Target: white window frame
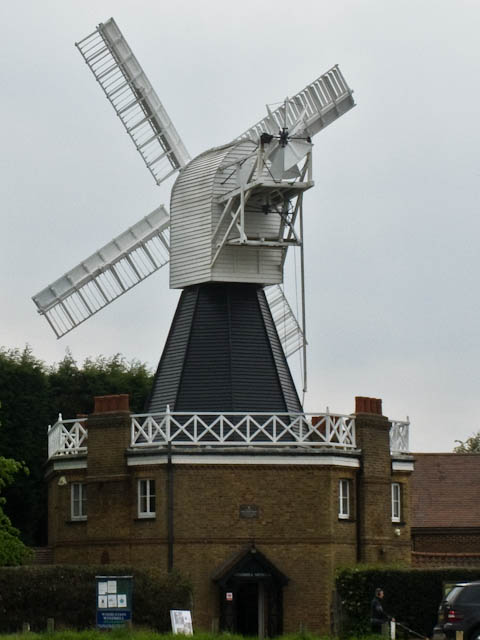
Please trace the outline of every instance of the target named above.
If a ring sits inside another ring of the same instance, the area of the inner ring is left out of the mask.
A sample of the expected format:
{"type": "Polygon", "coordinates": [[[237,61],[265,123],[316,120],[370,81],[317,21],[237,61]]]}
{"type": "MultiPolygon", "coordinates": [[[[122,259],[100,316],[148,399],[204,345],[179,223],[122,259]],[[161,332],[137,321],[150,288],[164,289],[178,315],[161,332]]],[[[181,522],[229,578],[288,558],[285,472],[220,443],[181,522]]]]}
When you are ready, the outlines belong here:
{"type": "Polygon", "coordinates": [[[338,486],[338,519],[350,519],[351,515],[351,501],[350,497],[351,491],[351,481],[348,479],[340,479],[338,486]]]}
{"type": "Polygon", "coordinates": [[[391,516],[392,522],[397,522],[397,523],[401,521],[401,494],[402,496],[401,488],[401,484],[397,482],[391,483],[391,516]]]}
{"type": "Polygon", "coordinates": [[[87,520],[87,487],[85,483],[77,482],[73,482],[71,485],[71,519],[76,521],[87,520]]]}
{"type": "Polygon", "coordinates": [[[142,478],[137,480],[137,502],[138,508],[137,510],[138,518],[156,518],[156,503],[155,480],[150,478],[142,478]]]}

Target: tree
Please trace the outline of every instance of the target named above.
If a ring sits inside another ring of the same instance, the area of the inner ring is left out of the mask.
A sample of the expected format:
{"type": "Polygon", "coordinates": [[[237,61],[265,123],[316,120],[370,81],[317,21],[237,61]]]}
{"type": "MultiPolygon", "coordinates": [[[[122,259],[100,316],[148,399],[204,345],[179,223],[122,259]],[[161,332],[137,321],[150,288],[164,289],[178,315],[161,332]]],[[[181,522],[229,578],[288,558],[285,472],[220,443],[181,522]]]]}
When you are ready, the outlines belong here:
{"type": "Polygon", "coordinates": [[[130,394],[130,408],[135,413],[142,412],[152,384],[152,374],[145,365],[136,360],[129,362],[120,354],[109,357],[101,356],[86,359],[82,367],[78,366],[71,353],[67,352],[63,360],[49,369],[48,375],[50,388],[49,393],[56,412],[61,412],[65,419],[76,417],[77,413],[91,413],[93,409],[93,401],[95,396],[115,394],[130,394]]]}
{"type": "Polygon", "coordinates": [[[467,453],[480,453],[480,431],[468,438],[464,441],[458,440],[453,441],[459,444],[454,448],[454,452],[462,454],[467,453]]]}
{"type": "MultiPolygon", "coordinates": [[[[3,506],[6,501],[4,497],[0,496],[0,566],[4,566],[19,565],[31,558],[32,553],[19,538],[20,532],[12,526],[10,519],[6,516],[3,510],[3,506]]],[[[0,456],[0,494],[5,487],[13,482],[14,477],[16,473],[22,470],[28,472],[24,464],[13,459],[0,456]]]]}
{"type": "Polygon", "coordinates": [[[142,412],[151,387],[153,376],[146,365],[136,361],[129,362],[119,354],[109,357],[87,358],[81,367],[68,350],[62,362],[49,366],[34,356],[30,347],[26,346],[23,350],[0,348],[0,401],[4,402],[0,410],[0,420],[3,424],[0,434],[0,450],[5,457],[24,460],[30,471],[28,476],[24,474],[18,476],[14,484],[5,488],[5,513],[10,519],[13,526],[21,531],[22,540],[29,546],[44,546],[47,541],[47,494],[43,468],[47,458],[47,426],[55,423],[60,411],[65,419],[75,418],[79,414],[88,414],[93,412],[93,396],[126,393],[130,395],[130,408],[135,413],[142,412]]]}
{"type": "Polygon", "coordinates": [[[39,546],[46,543],[47,501],[43,466],[47,456],[47,427],[55,414],[50,407],[51,400],[49,392],[47,369],[42,361],[35,358],[28,346],[22,350],[0,350],[0,420],[2,427],[0,431],[0,450],[5,457],[23,460],[31,473],[18,475],[15,483],[5,488],[4,495],[6,499],[5,512],[15,528],[20,529],[23,542],[30,546],[39,546]]]}

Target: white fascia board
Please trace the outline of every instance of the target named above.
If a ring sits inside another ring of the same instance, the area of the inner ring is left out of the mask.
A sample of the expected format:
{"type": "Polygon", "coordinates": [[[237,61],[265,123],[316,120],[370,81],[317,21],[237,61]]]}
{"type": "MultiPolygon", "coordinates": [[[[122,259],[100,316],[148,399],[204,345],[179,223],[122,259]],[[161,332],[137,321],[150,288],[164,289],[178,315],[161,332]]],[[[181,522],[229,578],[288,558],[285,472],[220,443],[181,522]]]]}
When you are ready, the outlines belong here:
{"type": "MultiPolygon", "coordinates": [[[[333,466],[359,468],[361,462],[356,458],[347,456],[337,455],[317,456],[319,455],[295,455],[291,456],[285,455],[217,455],[213,454],[201,455],[191,454],[179,454],[172,454],[171,460],[173,464],[243,465],[280,465],[301,466],[305,465],[324,466],[333,466]]],[[[129,456],[127,459],[127,466],[159,465],[167,463],[167,455],[163,453],[159,455],[152,454],[135,456],[129,456]]]]}
{"type": "Polygon", "coordinates": [[[87,469],[87,459],[74,460],[76,459],[72,459],[70,460],[53,460],[53,470],[56,471],[70,470],[81,469],[87,469]]]}
{"type": "Polygon", "coordinates": [[[397,461],[393,460],[392,463],[392,471],[399,471],[413,472],[414,470],[414,462],[412,461],[397,461]]]}

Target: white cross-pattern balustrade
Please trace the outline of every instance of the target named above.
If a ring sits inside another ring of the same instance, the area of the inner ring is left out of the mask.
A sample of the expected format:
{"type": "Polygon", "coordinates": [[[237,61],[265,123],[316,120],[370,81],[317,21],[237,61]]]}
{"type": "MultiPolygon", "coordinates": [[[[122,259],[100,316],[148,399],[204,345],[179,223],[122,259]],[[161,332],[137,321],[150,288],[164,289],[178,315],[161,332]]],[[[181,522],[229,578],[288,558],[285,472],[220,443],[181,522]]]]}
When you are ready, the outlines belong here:
{"type": "MultiPolygon", "coordinates": [[[[168,411],[162,414],[134,414],[131,418],[131,445],[132,449],[160,448],[167,445],[208,447],[223,446],[275,446],[279,447],[298,446],[305,448],[327,448],[335,450],[356,450],[355,416],[326,413],[322,414],[285,414],[257,413],[253,414],[231,413],[181,413],[168,411]]],[[[86,418],[63,420],[60,414],[58,421],[48,431],[48,458],[83,454],[87,452],[88,431],[86,418]]],[[[392,454],[409,453],[409,421],[392,421],[390,432],[390,446],[392,454]]]]}
{"type": "Polygon", "coordinates": [[[392,454],[399,453],[405,453],[409,451],[409,420],[405,421],[392,421],[390,431],[390,449],[392,454]]]}
{"type": "Polygon", "coordinates": [[[177,446],[284,446],[328,447],[342,449],[355,449],[355,419],[351,416],[327,414],[263,413],[186,413],[168,411],[162,414],[141,414],[132,416],[131,448],[160,447],[173,443],[177,446]]]}
{"type": "Polygon", "coordinates": [[[88,436],[87,427],[87,418],[82,418],[67,420],[63,420],[61,413],[55,425],[49,427],[48,436],[48,457],[59,456],[75,455],[87,452],[87,440],[88,436]]]}

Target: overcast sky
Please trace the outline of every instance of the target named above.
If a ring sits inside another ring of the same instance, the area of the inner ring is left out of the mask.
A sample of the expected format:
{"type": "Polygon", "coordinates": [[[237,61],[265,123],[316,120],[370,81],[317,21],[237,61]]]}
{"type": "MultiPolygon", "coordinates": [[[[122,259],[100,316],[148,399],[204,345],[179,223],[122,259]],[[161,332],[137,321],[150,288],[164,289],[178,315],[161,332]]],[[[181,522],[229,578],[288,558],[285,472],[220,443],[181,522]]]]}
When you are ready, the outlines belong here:
{"type": "Polygon", "coordinates": [[[73,43],[113,15],[156,90],[192,156],[233,138],[266,114],[265,104],[283,101],[337,63],[354,92],[356,107],[314,138],[314,187],[305,197],[307,317],[309,373],[305,410],[351,413],[355,394],[383,398],[384,413],[395,420],[411,416],[410,447],[417,451],[447,451],[480,428],[479,411],[480,312],[479,261],[480,238],[479,203],[480,2],[476,0],[318,0],[295,3],[278,0],[126,1],[24,0],[18,3],[1,3],[1,143],[0,345],[9,348],[31,346],[36,356],[50,363],[61,360],[68,346],[79,363],[87,356],[120,354],[157,366],[179,294],[169,290],[167,267],[59,341],[37,313],[30,297],[163,202],[169,206],[169,188],[157,187],[73,43]]]}

